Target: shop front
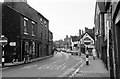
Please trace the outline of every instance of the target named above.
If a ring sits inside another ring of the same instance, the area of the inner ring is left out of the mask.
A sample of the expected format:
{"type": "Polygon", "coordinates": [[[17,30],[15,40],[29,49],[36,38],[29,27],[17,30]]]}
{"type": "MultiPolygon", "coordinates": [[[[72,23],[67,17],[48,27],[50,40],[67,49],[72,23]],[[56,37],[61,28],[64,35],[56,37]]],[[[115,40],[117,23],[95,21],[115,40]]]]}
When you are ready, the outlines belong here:
{"type": "Polygon", "coordinates": [[[33,59],[37,57],[36,54],[37,56],[37,42],[33,40],[27,40],[23,39],[25,40],[21,40],[21,51],[20,58],[21,56],[21,60],[22,62],[27,54],[30,56],[30,59],[33,59]]]}

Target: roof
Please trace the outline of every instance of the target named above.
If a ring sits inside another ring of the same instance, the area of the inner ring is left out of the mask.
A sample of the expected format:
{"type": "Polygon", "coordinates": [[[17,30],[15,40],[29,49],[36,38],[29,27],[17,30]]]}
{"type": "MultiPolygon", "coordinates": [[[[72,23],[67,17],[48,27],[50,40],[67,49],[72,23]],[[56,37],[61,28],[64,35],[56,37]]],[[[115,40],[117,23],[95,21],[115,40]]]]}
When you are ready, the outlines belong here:
{"type": "Polygon", "coordinates": [[[72,42],[78,41],[79,39],[79,37],[77,36],[71,36],[72,42]]]}
{"type": "Polygon", "coordinates": [[[42,17],[47,21],[50,21],[47,19],[41,14],[36,10],[33,8],[28,4],[24,2],[5,2],[2,4],[4,4],[10,7],[18,12],[23,15],[30,19],[35,20],[33,21],[37,21],[38,17],[34,15],[38,15],[38,14],[42,17]]]}
{"type": "Polygon", "coordinates": [[[87,33],[91,38],[95,40],[94,35],[94,33],[90,33],[86,32],[83,34],[82,34],[81,38],[83,38],[83,36],[87,33]]]}
{"type": "Polygon", "coordinates": [[[94,24],[95,22],[96,15],[98,10],[97,11],[98,8],[96,7],[99,7],[100,12],[105,12],[105,2],[103,1],[96,0],[95,9],[94,20],[94,24]]]}

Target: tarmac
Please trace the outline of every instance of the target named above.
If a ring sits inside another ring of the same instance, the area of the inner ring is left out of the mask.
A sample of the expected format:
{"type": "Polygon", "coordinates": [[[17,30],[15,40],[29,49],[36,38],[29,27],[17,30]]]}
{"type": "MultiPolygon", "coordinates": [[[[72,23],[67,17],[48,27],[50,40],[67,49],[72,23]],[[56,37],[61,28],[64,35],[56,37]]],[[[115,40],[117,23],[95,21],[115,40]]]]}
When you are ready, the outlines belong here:
{"type": "MultiPolygon", "coordinates": [[[[86,61],[83,62],[73,73],[70,77],[69,79],[78,79],[76,78],[81,79],[110,79],[110,73],[106,68],[104,64],[101,59],[97,58],[94,60],[92,56],[89,56],[89,65],[86,65],[86,61]]],[[[22,62],[17,62],[13,63],[5,63],[5,65],[3,68],[1,64],[0,63],[0,67],[1,69],[9,67],[18,65],[23,64],[25,63],[22,62]]],[[[31,62],[38,61],[42,59],[48,58],[54,56],[52,55],[50,56],[43,57],[41,58],[37,58],[30,61],[29,64],[31,62]]],[[[82,54],[81,56],[85,61],[85,57],[86,58],[84,54],[82,54]]]]}

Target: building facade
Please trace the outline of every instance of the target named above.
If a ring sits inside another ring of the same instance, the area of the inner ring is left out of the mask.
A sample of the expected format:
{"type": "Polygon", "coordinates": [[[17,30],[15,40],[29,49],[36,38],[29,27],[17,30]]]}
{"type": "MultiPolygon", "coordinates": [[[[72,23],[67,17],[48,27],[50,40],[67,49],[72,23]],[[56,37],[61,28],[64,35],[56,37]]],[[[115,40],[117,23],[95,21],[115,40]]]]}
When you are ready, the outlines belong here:
{"type": "Polygon", "coordinates": [[[49,45],[48,50],[49,51],[49,55],[54,54],[52,53],[53,47],[53,34],[49,29],[49,43],[48,41],[49,45]]]}
{"type": "MultiPolygon", "coordinates": [[[[0,1],[0,37],[2,33],[2,3],[0,1]]],[[[2,45],[0,45],[0,52],[2,52],[2,45]]],[[[0,53],[0,57],[2,60],[2,53],[0,53]]],[[[1,59],[0,62],[2,62],[1,59]]]]}
{"type": "Polygon", "coordinates": [[[96,39],[96,49],[100,51],[97,51],[101,54],[101,58],[105,64],[107,69],[109,69],[107,70],[111,72],[110,73],[111,79],[119,79],[120,77],[120,50],[119,45],[120,47],[120,42],[118,41],[120,38],[119,32],[120,30],[120,17],[119,19],[120,15],[120,1],[118,0],[112,1],[114,0],[104,0],[104,2],[96,2],[95,19],[96,39]],[[98,29],[99,31],[99,32],[97,31],[98,29]],[[101,39],[99,38],[100,36],[101,38],[101,39]],[[98,15],[98,19],[97,17],[98,15]],[[99,25],[99,29],[98,27],[99,25]]]}
{"type": "Polygon", "coordinates": [[[30,6],[25,2],[4,2],[2,5],[2,34],[6,36],[8,39],[8,44],[3,48],[5,52],[5,58],[6,62],[10,62],[12,59],[12,55],[15,51],[16,52],[18,57],[19,61],[23,61],[26,54],[27,52],[31,57],[32,59],[35,58],[44,56],[49,55],[49,20],[48,20],[42,15],[30,6]]]}
{"type": "Polygon", "coordinates": [[[81,52],[84,53],[85,53],[86,49],[87,47],[89,52],[89,54],[90,52],[91,54],[94,47],[95,42],[94,44],[94,38],[87,32],[85,32],[82,36],[80,40],[81,48],[81,52]]]}

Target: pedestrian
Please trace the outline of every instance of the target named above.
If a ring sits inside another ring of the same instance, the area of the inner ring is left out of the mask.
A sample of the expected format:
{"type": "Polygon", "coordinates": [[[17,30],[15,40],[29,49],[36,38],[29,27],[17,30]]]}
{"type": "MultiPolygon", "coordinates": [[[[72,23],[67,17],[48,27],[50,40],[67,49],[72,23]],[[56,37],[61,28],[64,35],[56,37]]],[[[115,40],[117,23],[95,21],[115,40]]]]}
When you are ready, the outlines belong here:
{"type": "Polygon", "coordinates": [[[26,51],[24,55],[24,63],[27,63],[29,60],[30,56],[27,50],[26,51]]]}
{"type": "Polygon", "coordinates": [[[92,51],[93,55],[93,59],[95,60],[96,56],[96,51],[94,47],[92,51]]]}
{"type": "Polygon", "coordinates": [[[13,64],[16,60],[17,62],[18,56],[17,58],[16,48],[14,48],[13,58],[12,62],[13,64]]]}
{"type": "Polygon", "coordinates": [[[13,58],[12,63],[14,63],[17,59],[17,53],[15,51],[13,54],[13,58]]]}
{"type": "Polygon", "coordinates": [[[86,65],[89,65],[89,56],[88,47],[86,50],[86,65]]]}

